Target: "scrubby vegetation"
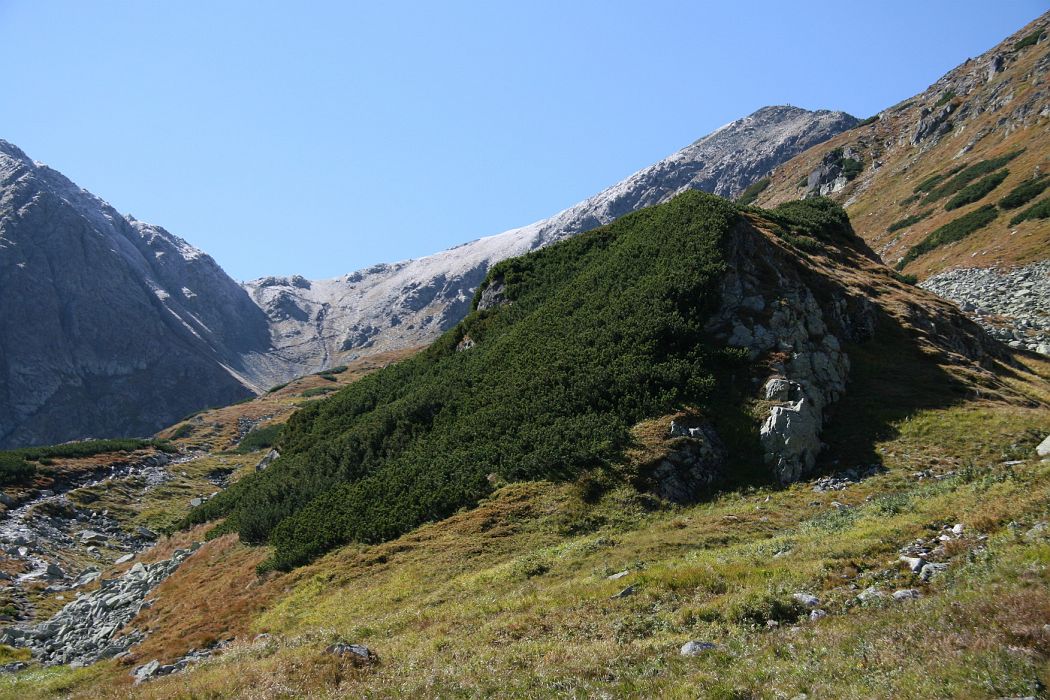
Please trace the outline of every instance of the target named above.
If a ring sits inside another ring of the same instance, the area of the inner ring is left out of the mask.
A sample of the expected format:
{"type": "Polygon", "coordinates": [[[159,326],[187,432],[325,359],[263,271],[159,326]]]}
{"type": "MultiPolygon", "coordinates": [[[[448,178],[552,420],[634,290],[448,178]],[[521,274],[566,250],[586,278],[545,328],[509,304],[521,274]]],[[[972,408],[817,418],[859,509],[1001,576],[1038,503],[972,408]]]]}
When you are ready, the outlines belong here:
{"type": "Polygon", "coordinates": [[[919,183],[913,188],[913,192],[920,197],[923,193],[927,193],[931,190],[938,184],[947,178],[954,175],[968,166],[961,164],[943,173],[938,173],[930,175],[919,183]]]}
{"type": "Polygon", "coordinates": [[[82,458],[102,454],[116,452],[129,452],[137,450],[152,448],[168,452],[176,451],[174,447],[165,440],[147,439],[129,439],[120,439],[89,440],[46,446],[23,448],[1,452],[0,455],[13,455],[23,459],[37,461],[50,458],[82,458]]]}
{"type": "MultiPolygon", "coordinates": [[[[470,505],[492,490],[492,482],[537,479],[571,480],[586,472],[607,473],[619,462],[633,424],[684,405],[712,406],[712,387],[739,359],[707,345],[702,325],[718,300],[715,288],[723,267],[722,238],[743,219],[731,203],[710,195],[690,191],[669,203],[623,217],[615,223],[493,268],[488,280],[499,280],[510,303],[475,313],[417,357],[378,372],[293,416],[281,439],[282,458],[264,472],[247,477],[191,514],[194,523],[228,515],[219,532],[236,530],[246,542],[269,542],[277,548],[271,564],[282,569],[295,566],[348,541],[379,542],[470,505]],[[466,351],[456,349],[467,333],[477,344],[466,351]]],[[[848,220],[838,206],[821,200],[791,203],[772,213],[781,227],[807,230],[813,236],[843,235],[848,220]]]]}
{"type": "Polygon", "coordinates": [[[1029,34],[1014,44],[1014,50],[1017,51],[1037,44],[1043,35],[1043,30],[1039,29],[1029,34]]]}
{"type": "Polygon", "coordinates": [[[0,485],[5,486],[24,482],[32,478],[36,474],[36,469],[34,465],[28,462],[22,457],[8,453],[0,453],[0,485]]]}
{"type": "Polygon", "coordinates": [[[306,389],[299,394],[302,397],[307,398],[321,396],[338,391],[338,389],[334,387],[324,386],[319,386],[317,387],[313,387],[306,389]]]}
{"type": "Polygon", "coordinates": [[[1050,198],[1044,198],[1031,207],[1014,216],[1010,221],[1011,226],[1016,225],[1026,220],[1033,220],[1050,218],[1050,198]]]}
{"type": "Polygon", "coordinates": [[[891,233],[911,226],[930,216],[934,211],[931,209],[906,217],[891,224],[886,230],[891,233]]]}
{"type": "Polygon", "coordinates": [[[1008,210],[1017,208],[1026,204],[1033,199],[1041,194],[1050,184],[1050,176],[1044,175],[1031,178],[1019,184],[1004,197],[999,201],[998,205],[1001,209],[1008,210]]]}
{"type": "Polygon", "coordinates": [[[960,170],[952,177],[942,184],[929,190],[926,202],[933,202],[958,192],[978,178],[998,170],[1023,153],[1025,149],[1020,149],[995,158],[984,160],[965,167],[960,170]]]}
{"type": "Polygon", "coordinates": [[[1009,175],[1009,169],[1004,169],[985,177],[963,188],[945,204],[945,210],[950,211],[980,200],[999,186],[1009,175]]]}
{"type": "Polygon", "coordinates": [[[840,147],[831,151],[830,156],[834,164],[840,168],[844,177],[850,181],[856,178],[863,170],[863,166],[862,162],[854,158],[849,158],[844,156],[844,149],[840,147]]]}
{"type": "Polygon", "coordinates": [[[737,200],[737,203],[742,206],[746,206],[752,204],[757,198],[769,185],[771,181],[767,176],[753,183],[743,191],[737,200]]]}
{"type": "Polygon", "coordinates": [[[255,428],[246,434],[243,439],[239,442],[234,452],[242,454],[272,447],[276,444],[285,425],[277,423],[255,428]]]}
{"type": "Polygon", "coordinates": [[[986,205],[936,229],[919,243],[911,247],[897,265],[897,269],[901,270],[908,264],[919,257],[943,245],[963,239],[979,229],[987,225],[999,215],[995,205],[986,205]]]}

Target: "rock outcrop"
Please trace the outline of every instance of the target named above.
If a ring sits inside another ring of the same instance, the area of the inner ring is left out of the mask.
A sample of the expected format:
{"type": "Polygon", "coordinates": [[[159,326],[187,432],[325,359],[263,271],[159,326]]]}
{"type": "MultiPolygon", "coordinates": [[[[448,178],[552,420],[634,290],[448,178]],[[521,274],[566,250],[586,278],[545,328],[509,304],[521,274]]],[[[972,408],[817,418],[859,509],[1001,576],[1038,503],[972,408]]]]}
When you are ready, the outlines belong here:
{"type": "Polygon", "coordinates": [[[30,649],[35,657],[45,665],[66,664],[86,665],[105,658],[111,658],[126,651],[134,644],[142,640],[143,634],[138,630],[125,631],[125,627],[149,602],[145,600],[151,591],[172,573],[200,545],[195,545],[189,549],[175,550],[171,558],[150,564],[137,563],[120,577],[102,580],[97,590],[80,596],[60,610],[53,618],[41,624],[24,628],[7,628],[0,635],[0,643],[30,649]]]}

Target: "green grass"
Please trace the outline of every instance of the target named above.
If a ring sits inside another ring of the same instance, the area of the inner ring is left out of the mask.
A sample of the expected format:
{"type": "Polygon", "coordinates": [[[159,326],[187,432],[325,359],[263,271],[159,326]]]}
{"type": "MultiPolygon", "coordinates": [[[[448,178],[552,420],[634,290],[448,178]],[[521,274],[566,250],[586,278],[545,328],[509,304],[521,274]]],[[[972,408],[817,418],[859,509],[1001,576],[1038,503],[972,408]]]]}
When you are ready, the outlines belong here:
{"type": "Polygon", "coordinates": [[[891,233],[911,226],[930,216],[933,212],[933,209],[921,212],[917,214],[908,216],[889,225],[886,231],[891,233]]]}
{"type": "Polygon", "coordinates": [[[1009,169],[1004,169],[985,177],[963,188],[945,204],[945,210],[950,211],[981,200],[1000,185],[1009,175],[1009,169]]]}
{"type": "Polygon", "coordinates": [[[992,222],[999,215],[995,205],[986,205],[936,229],[932,232],[918,244],[910,248],[896,266],[896,270],[902,270],[907,264],[937,248],[952,242],[959,241],[992,222]]]}
{"type": "Polygon", "coordinates": [[[743,191],[736,201],[738,205],[745,206],[752,204],[757,198],[769,185],[771,181],[767,176],[753,183],[743,191]]]}
{"type": "Polygon", "coordinates": [[[1010,221],[1010,225],[1014,226],[1026,220],[1040,220],[1050,218],[1050,198],[1044,198],[1031,207],[1016,215],[1010,221]]]}
{"type": "Polygon", "coordinates": [[[1050,184],[1050,176],[1044,175],[1030,178],[1019,184],[998,202],[998,206],[1004,210],[1015,209],[1026,204],[1033,199],[1040,195],[1050,184]]]}

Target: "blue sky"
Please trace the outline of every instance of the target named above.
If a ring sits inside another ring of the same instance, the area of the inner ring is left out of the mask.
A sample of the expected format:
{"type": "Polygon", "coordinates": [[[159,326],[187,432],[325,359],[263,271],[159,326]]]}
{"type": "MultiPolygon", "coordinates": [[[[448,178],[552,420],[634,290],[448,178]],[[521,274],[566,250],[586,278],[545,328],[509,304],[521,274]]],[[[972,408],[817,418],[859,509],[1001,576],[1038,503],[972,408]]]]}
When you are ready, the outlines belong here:
{"type": "Polygon", "coordinates": [[[0,61],[5,75],[0,134],[123,211],[165,227],[212,254],[237,279],[296,273],[315,278],[335,276],[378,262],[418,256],[548,216],[676,150],[723,124],[770,103],[840,109],[864,118],[921,90],[964,59],[979,54],[1047,9],[1044,1],[821,3],[531,0],[527,2],[332,2],[0,0],[0,61]]]}

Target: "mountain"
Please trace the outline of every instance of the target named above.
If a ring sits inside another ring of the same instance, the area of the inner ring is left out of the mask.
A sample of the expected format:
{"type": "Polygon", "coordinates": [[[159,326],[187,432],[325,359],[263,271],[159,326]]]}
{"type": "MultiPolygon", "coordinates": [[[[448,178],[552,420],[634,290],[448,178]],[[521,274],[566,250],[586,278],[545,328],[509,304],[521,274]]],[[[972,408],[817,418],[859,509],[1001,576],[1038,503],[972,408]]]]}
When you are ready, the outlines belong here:
{"type": "Polygon", "coordinates": [[[220,405],[253,395],[249,379],[253,364],[265,363],[270,340],[267,319],[246,293],[208,256],[163,229],[124,216],[53,169],[34,162],[12,144],[0,140],[0,446],[48,443],[83,437],[145,435],[203,406],[220,405]]]}
{"type": "Polygon", "coordinates": [[[270,319],[276,353],[282,362],[300,368],[300,372],[314,371],[366,353],[415,346],[429,342],[467,315],[474,292],[493,264],[608,223],[629,212],[666,201],[687,189],[699,189],[732,198],[785,160],[855,125],[858,120],[841,112],[806,110],[789,106],[766,107],[726,125],[663,160],[636,173],[600,193],[543,221],[464,244],[431,256],[390,264],[381,264],[334,279],[311,281],[301,277],[265,277],[244,286],[270,319]]]}
{"type": "Polygon", "coordinates": [[[1050,353],[1050,235],[1050,88],[1046,85],[1050,63],[1050,14],[1043,15],[978,57],[967,60],[923,91],[779,166],[755,201],[764,207],[804,197],[827,195],[844,205],[858,234],[887,262],[958,303],[997,336],[1019,347],[1050,353]]]}

